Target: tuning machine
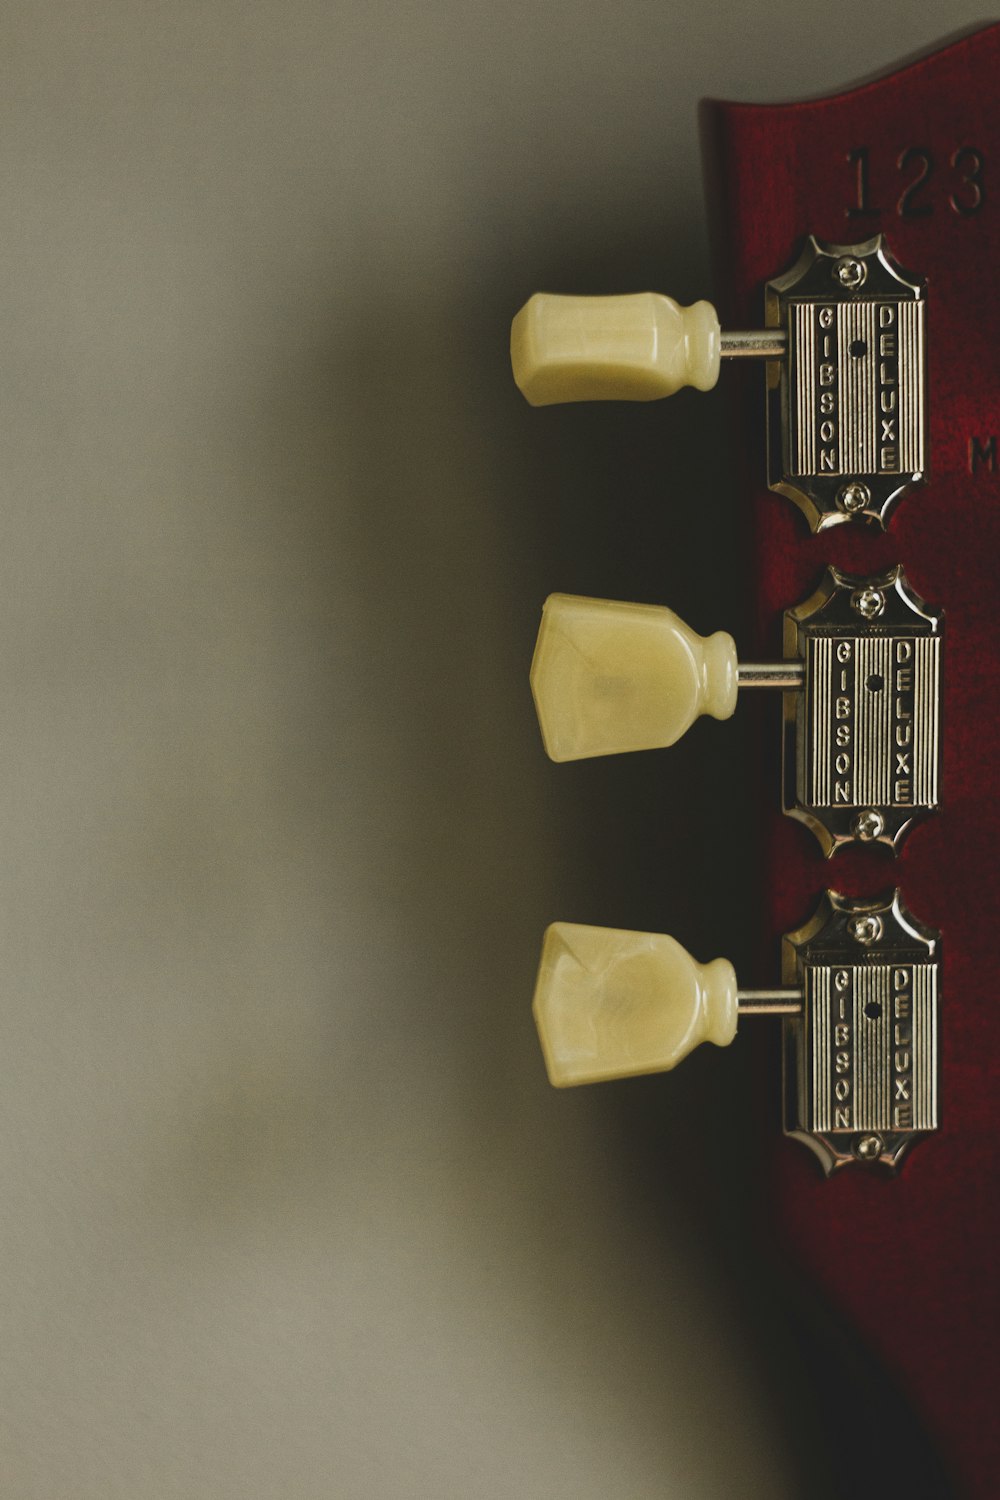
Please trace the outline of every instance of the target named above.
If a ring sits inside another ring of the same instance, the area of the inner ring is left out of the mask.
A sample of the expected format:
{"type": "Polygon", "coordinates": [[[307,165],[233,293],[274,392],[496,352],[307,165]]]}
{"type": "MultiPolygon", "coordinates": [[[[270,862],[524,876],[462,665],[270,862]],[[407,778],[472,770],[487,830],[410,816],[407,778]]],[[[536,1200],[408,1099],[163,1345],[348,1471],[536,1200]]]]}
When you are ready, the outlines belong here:
{"type": "Polygon", "coordinates": [[[667,608],[557,594],[546,600],[531,671],[531,683],[546,752],[557,762],[671,745],[701,713],[725,720],[734,713],[739,688],[768,687],[783,690],[783,811],[810,826],[827,856],[851,841],[897,849],[913,824],[938,806],[942,615],[917,597],[898,566],[881,576],[861,579],[828,567],[815,594],[785,615],[784,660],[765,664],[738,663],[734,639],[723,631],[703,639],[667,608]]]}
{"type": "Polygon", "coordinates": [[[532,297],[512,322],[511,353],[515,382],[533,405],[590,400],[650,400],[673,394],[685,384],[707,391],[717,383],[721,357],[754,357],[766,360],[768,485],[799,505],[813,530],[849,521],[866,521],[882,527],[905,490],[926,476],[925,282],[900,268],[879,235],[859,245],[833,245],[809,237],[791,270],[766,283],[764,329],[746,332],[722,332],[714,308],[704,300],[686,308],[657,292],[607,297],[570,297],[541,293],[532,297]]]}
{"type": "Polygon", "coordinates": [[[895,890],[874,899],[856,899],[825,891],[812,920],[782,939],[782,986],[768,990],[740,990],[732,964],[723,958],[699,965],[673,937],[556,922],[545,934],[533,1008],[550,1081],[560,1087],[670,1070],[702,1041],[728,1046],[744,1016],[777,1016],[783,1018],[784,1132],[812,1148],[828,1174],[854,1161],[896,1168],[911,1145],[938,1126],[938,1027],[940,935],[911,916],[895,890]]]}

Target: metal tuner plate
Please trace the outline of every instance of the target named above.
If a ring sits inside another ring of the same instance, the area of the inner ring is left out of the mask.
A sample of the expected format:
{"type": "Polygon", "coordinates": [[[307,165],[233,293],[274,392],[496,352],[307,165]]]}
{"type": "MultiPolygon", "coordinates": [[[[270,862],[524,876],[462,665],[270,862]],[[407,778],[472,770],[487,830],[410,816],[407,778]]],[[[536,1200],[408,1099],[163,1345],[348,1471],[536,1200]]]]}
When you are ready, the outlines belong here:
{"type": "Polygon", "coordinates": [[[783,938],[783,982],[802,986],[803,1013],[783,1020],[784,1098],[784,1133],[803,1141],[818,1157],[828,1175],[850,1163],[879,1164],[895,1172],[908,1149],[939,1125],[938,1035],[940,934],[911,917],[895,890],[872,900],[848,898],[827,890],[812,920],[783,938]]]}
{"type": "Polygon", "coordinates": [[[895,264],[881,234],[859,245],[831,245],[808,238],[801,256],[789,272],[766,284],[764,322],[786,334],[788,358],[768,364],[768,484],[800,506],[813,530],[852,520],[865,520],[884,528],[888,515],[908,487],[924,479],[927,465],[925,323],[925,283],[895,264]]]}
{"type": "Polygon", "coordinates": [[[785,813],[808,824],[828,856],[848,842],[877,843],[896,851],[912,826],[939,806],[942,612],[931,608],[913,592],[900,565],[881,576],[866,578],[847,575],[830,566],[813,596],[784,615],[784,656],[803,660],[803,690],[783,693],[783,806],[785,813]]]}

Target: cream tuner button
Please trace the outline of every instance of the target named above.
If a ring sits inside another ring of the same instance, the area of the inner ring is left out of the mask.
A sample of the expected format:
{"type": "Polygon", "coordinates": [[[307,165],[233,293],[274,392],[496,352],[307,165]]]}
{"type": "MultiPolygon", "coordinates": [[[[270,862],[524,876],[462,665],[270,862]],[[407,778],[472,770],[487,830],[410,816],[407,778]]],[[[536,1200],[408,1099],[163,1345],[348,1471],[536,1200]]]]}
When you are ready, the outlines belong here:
{"type": "Polygon", "coordinates": [[[731,963],[721,958],[702,966],[669,936],[555,922],[546,932],[534,1000],[534,1014],[551,1083],[559,1087],[670,1070],[703,1040],[726,1046],[735,1036],[738,1007],[736,977],[731,963]]]}
{"type": "Polygon", "coordinates": [[[515,382],[530,404],[535,406],[593,400],[649,401],[672,395],[684,385],[709,390],[718,380],[721,348],[720,324],[714,309],[704,300],[685,308],[668,297],[655,293],[600,297],[578,297],[539,293],[532,297],[514,319],[511,334],[511,358],[515,382]]]}
{"type": "Polygon", "coordinates": [[[561,761],[667,746],[679,739],[698,715],[709,714],[722,720],[732,715],[736,704],[737,664],[735,644],[729,635],[719,632],[706,639],[698,635],[668,608],[556,594],[546,600],[531,671],[531,683],[546,751],[553,760],[561,761]]]}

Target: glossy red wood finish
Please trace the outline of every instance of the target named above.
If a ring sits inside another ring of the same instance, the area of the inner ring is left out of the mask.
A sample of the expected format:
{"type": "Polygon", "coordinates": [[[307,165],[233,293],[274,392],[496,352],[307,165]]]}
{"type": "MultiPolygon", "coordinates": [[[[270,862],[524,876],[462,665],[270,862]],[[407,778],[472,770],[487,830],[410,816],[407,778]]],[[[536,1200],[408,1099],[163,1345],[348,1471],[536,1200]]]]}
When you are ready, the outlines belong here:
{"type": "MultiPolygon", "coordinates": [[[[997,1416],[998,1274],[1000,1160],[995,1075],[1000,1048],[1000,912],[996,895],[1000,837],[997,763],[1000,728],[1000,461],[970,463],[970,445],[1000,434],[1000,27],[992,25],[884,77],[831,98],[770,107],[708,103],[703,118],[708,163],[714,180],[721,305],[731,327],[760,324],[762,283],[789,265],[807,231],[834,242],[860,241],[883,229],[899,262],[929,279],[931,483],[902,501],[885,534],[842,525],[813,537],[793,505],[761,487],[754,501],[754,576],[759,586],[757,653],[780,652],[780,612],[808,595],[827,561],[855,572],[874,572],[901,560],[919,594],[947,611],[943,810],[913,832],[898,861],[871,849],[824,860],[807,830],[779,815],[769,818],[762,890],[768,929],[775,937],[807,917],[822,886],[869,895],[898,882],[913,913],[944,930],[942,1129],[915,1150],[898,1179],[886,1181],[852,1168],[829,1182],[799,1145],[785,1141],[776,1157],[773,1186],[777,1230],[838,1310],[853,1323],[904,1387],[970,1494],[985,1499],[1000,1494],[1000,1420],[997,1416]],[[934,167],[903,208],[932,210],[901,216],[898,202],[924,161],[923,151],[934,167]],[[858,206],[858,155],[867,150],[867,199],[878,211],[848,213],[858,206]],[[972,214],[976,196],[971,148],[982,156],[983,205],[972,214]]],[[[759,369],[742,383],[762,401],[759,369]]],[[[754,451],[754,473],[763,474],[763,453],[754,451]]],[[[777,798],[777,769],[767,799],[777,798]]]]}

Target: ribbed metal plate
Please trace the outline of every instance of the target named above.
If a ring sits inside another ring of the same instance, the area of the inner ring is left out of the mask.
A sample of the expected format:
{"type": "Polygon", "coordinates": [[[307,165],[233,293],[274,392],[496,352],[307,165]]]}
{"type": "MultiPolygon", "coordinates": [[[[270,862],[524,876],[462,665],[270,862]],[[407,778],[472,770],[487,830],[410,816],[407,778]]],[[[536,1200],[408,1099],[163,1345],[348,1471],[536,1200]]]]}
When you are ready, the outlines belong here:
{"type": "Polygon", "coordinates": [[[910,301],[859,301],[851,303],[796,303],[790,307],[791,345],[790,387],[794,395],[791,472],[794,476],[845,475],[856,477],[923,472],[925,465],[925,421],[923,384],[925,303],[910,301]]]}
{"type": "Polygon", "coordinates": [[[813,637],[807,642],[807,674],[811,687],[807,799],[814,807],[934,807],[938,802],[940,667],[940,639],[935,637],[869,635],[851,638],[813,637]]]}
{"type": "Polygon", "coordinates": [[[818,1132],[932,1130],[938,1126],[937,1073],[937,966],[933,964],[898,964],[867,967],[819,967],[807,970],[811,1099],[807,1103],[808,1128],[818,1132]]]}

